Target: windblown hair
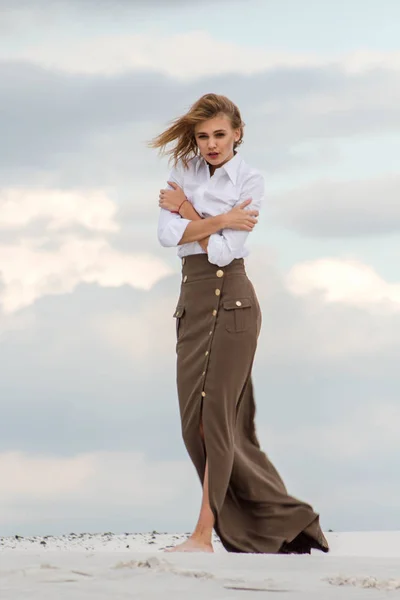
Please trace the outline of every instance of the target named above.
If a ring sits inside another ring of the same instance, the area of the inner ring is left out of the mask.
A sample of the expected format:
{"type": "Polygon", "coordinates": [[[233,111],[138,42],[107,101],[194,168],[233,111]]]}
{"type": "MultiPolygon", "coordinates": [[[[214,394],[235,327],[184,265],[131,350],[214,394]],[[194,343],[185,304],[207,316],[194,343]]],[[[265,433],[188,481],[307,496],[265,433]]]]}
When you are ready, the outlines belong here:
{"type": "Polygon", "coordinates": [[[242,121],[239,109],[236,105],[225,96],[210,93],[204,95],[194,103],[186,114],[173,120],[171,126],[148,143],[148,146],[152,148],[160,148],[159,153],[163,155],[168,154],[173,158],[175,167],[180,160],[187,169],[189,160],[194,156],[198,155],[199,152],[195,138],[194,131],[195,125],[199,123],[223,114],[230,119],[232,128],[236,129],[240,128],[241,132],[240,139],[234,143],[234,149],[242,143],[245,123],[242,121]],[[177,143],[170,149],[166,151],[166,145],[175,141],[177,143]]]}

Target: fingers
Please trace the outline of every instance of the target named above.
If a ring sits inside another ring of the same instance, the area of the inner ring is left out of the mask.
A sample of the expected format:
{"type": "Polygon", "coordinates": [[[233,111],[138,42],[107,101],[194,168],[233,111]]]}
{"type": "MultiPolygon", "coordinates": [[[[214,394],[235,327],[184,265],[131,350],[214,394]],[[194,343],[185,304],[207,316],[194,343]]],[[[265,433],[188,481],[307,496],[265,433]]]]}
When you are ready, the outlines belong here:
{"type": "Polygon", "coordinates": [[[230,228],[243,231],[252,231],[257,223],[258,222],[254,222],[246,221],[230,228]]]}
{"type": "Polygon", "coordinates": [[[247,231],[252,231],[254,227],[258,222],[258,220],[254,217],[252,217],[251,220],[247,220],[244,225],[247,231]]]}
{"type": "Polygon", "coordinates": [[[165,199],[168,197],[168,193],[172,191],[170,190],[161,189],[159,194],[159,198],[160,200],[165,199]]]}
{"type": "Polygon", "coordinates": [[[240,207],[243,208],[249,205],[252,201],[251,197],[250,199],[245,200],[244,202],[240,204],[240,207]]]}

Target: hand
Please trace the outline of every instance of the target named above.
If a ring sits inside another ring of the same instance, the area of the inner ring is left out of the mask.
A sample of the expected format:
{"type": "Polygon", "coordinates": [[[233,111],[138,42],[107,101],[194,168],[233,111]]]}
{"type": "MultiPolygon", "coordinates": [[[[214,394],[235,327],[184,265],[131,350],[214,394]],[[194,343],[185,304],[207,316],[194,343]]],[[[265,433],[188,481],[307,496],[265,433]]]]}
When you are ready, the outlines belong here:
{"type": "Polygon", "coordinates": [[[159,206],[171,212],[178,213],[178,209],[182,204],[185,201],[186,197],[182,189],[174,182],[166,182],[175,189],[171,190],[165,189],[160,190],[159,199],[159,206]]]}
{"type": "Polygon", "coordinates": [[[252,231],[258,220],[257,218],[259,214],[259,210],[244,210],[252,202],[252,198],[246,200],[242,203],[229,211],[224,216],[225,219],[224,228],[228,228],[236,230],[248,231],[252,231]]]}

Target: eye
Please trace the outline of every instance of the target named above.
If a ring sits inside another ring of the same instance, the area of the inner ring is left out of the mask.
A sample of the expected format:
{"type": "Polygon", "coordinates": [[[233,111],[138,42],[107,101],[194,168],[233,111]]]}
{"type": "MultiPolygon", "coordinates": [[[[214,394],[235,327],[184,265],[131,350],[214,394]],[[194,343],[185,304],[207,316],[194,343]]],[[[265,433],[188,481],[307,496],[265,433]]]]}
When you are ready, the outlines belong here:
{"type": "MultiPolygon", "coordinates": [[[[198,139],[204,139],[208,137],[209,136],[204,135],[200,135],[199,134],[198,139]]],[[[218,137],[223,137],[226,135],[223,133],[219,133],[215,135],[218,137]]]]}

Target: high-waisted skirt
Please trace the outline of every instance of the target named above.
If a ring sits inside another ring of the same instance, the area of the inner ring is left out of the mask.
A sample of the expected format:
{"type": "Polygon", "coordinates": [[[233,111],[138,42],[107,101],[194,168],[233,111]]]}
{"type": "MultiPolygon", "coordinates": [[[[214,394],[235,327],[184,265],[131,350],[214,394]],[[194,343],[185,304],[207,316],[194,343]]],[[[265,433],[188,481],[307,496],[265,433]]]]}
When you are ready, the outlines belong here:
{"type": "Polygon", "coordinates": [[[261,311],[254,288],[246,273],[243,259],[236,259],[223,269],[209,263],[207,255],[199,254],[182,258],[182,279],[180,295],[175,312],[177,337],[177,384],[183,440],[202,484],[208,459],[209,502],[215,519],[215,530],[226,550],[234,552],[261,553],[308,553],[314,548],[328,552],[328,544],[320,528],[319,518],[310,505],[289,495],[279,474],[264,452],[260,448],[255,429],[255,403],[252,381],[252,368],[261,326],[261,311]]]}

